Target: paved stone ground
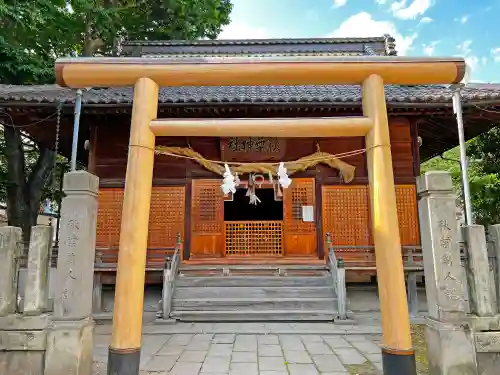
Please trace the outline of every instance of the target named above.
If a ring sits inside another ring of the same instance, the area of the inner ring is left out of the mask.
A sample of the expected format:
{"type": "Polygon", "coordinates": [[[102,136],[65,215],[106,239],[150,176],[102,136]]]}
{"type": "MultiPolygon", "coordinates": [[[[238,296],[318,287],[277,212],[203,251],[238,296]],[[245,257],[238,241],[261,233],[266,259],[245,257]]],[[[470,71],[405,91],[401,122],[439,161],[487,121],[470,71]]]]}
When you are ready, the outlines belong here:
{"type": "MultiPolygon", "coordinates": [[[[160,375],[298,375],[347,375],[356,372],[355,368],[362,367],[365,373],[381,374],[381,358],[379,345],[380,328],[373,326],[364,326],[350,330],[351,326],[322,323],[230,323],[201,324],[180,323],[169,326],[147,326],[143,328],[151,333],[143,336],[141,363],[141,375],[151,374],[160,375]]],[[[94,355],[95,375],[106,375],[107,352],[110,338],[107,326],[99,326],[96,331],[94,355]]]]}
{"type": "MultiPolygon", "coordinates": [[[[154,291],[146,295],[141,362],[141,375],[306,375],[348,375],[353,374],[378,375],[382,373],[380,349],[378,345],[381,337],[380,318],[375,287],[364,286],[349,289],[350,310],[354,311],[355,322],[351,321],[342,324],[293,322],[253,323],[179,323],[171,325],[160,325],[152,324],[155,319],[156,302],[158,298],[154,291]]],[[[94,375],[106,375],[107,354],[111,331],[111,324],[96,326],[94,357],[94,375]]],[[[419,290],[421,312],[426,311],[425,294],[419,290]]],[[[112,310],[112,299],[108,298],[107,312],[112,310]]]]}

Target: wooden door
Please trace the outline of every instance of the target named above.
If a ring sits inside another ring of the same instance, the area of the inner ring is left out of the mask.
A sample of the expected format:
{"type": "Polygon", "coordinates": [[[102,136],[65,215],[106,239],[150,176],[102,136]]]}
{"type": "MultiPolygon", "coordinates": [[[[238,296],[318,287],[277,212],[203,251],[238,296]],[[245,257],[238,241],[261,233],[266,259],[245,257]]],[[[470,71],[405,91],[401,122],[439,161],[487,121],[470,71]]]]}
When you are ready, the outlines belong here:
{"type": "Polygon", "coordinates": [[[199,258],[222,257],[224,249],[224,198],[220,186],[222,180],[211,180],[200,179],[192,181],[191,218],[191,231],[190,258],[199,258]]]}
{"type": "Polygon", "coordinates": [[[312,211],[315,212],[315,182],[314,178],[292,178],[292,185],[283,191],[284,206],[285,238],[285,256],[317,256],[316,225],[317,218],[315,216],[313,222],[303,222],[303,206],[312,206],[312,211]]]}

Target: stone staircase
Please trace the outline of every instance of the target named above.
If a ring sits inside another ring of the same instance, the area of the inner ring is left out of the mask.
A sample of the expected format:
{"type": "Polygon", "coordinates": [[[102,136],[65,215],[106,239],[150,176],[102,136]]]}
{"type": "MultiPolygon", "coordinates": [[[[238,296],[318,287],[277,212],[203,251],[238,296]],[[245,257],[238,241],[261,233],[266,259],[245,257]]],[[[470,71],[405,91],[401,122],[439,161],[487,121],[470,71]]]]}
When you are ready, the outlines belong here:
{"type": "Polygon", "coordinates": [[[337,301],[332,284],[332,278],[326,266],[301,266],[293,265],[265,266],[252,266],[244,265],[234,266],[223,265],[219,266],[181,266],[173,295],[171,317],[183,321],[289,321],[293,320],[310,321],[333,321],[337,315],[337,301]]]}

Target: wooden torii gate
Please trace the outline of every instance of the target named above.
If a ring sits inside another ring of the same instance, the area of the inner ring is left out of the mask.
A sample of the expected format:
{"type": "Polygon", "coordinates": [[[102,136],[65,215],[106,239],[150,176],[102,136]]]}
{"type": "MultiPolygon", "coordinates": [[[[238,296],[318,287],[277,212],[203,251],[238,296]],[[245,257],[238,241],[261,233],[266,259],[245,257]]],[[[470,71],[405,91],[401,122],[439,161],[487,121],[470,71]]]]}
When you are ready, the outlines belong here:
{"type": "Polygon", "coordinates": [[[386,375],[416,375],[414,351],[412,347],[399,233],[384,84],[416,85],[421,84],[458,84],[465,75],[466,63],[462,58],[420,58],[373,56],[354,57],[261,57],[199,58],[176,60],[165,58],[83,58],[61,59],[56,61],[56,78],[59,85],[73,88],[135,86],[120,239],[112,338],[109,350],[108,375],[135,375],[139,374],[146,255],[155,143],[155,136],[216,136],[321,137],[364,136],[366,140],[371,209],[383,334],[382,343],[383,368],[386,375]],[[202,119],[157,119],[159,86],[291,85],[322,85],[327,84],[362,85],[363,116],[337,118],[251,119],[252,126],[235,126],[226,120],[202,119]]]}

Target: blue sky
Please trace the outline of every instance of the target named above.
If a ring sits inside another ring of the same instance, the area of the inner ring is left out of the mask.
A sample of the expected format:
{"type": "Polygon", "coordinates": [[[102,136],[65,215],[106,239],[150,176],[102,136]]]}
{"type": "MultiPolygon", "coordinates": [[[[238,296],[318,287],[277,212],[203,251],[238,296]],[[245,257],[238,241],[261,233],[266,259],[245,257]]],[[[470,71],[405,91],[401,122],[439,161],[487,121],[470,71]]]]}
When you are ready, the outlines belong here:
{"type": "Polygon", "coordinates": [[[379,36],[388,33],[396,38],[396,48],[400,55],[419,56],[464,56],[472,69],[472,81],[500,82],[500,0],[233,0],[232,23],[224,28],[220,39],[241,38],[266,38],[351,37],[379,36]]]}

